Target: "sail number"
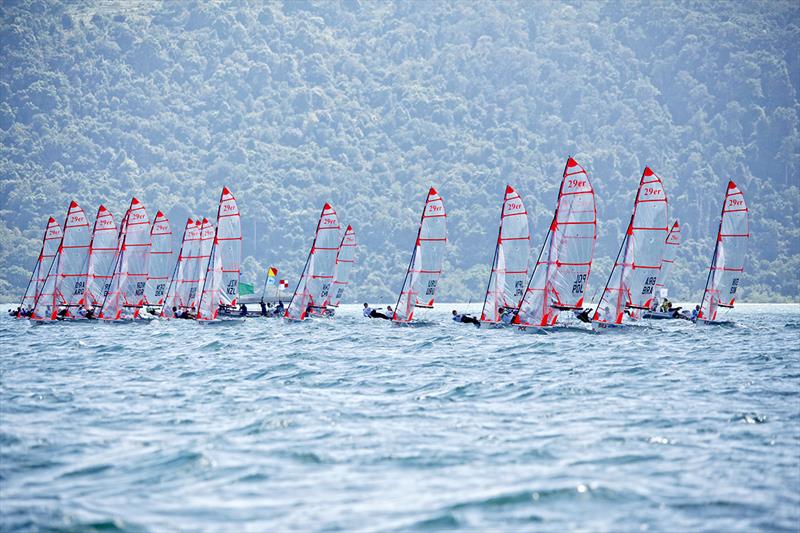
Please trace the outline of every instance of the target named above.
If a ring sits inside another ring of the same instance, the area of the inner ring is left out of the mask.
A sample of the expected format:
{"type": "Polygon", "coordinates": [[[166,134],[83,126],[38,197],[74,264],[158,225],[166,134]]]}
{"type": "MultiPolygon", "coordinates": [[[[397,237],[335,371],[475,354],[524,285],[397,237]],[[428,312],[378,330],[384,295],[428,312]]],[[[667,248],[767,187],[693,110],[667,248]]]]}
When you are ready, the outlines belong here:
{"type": "Polygon", "coordinates": [[[76,281],[74,285],[73,297],[74,296],[79,296],[84,294],[85,288],[85,281],[76,281]]]}
{"type": "Polygon", "coordinates": [[[644,286],[641,295],[649,295],[653,293],[654,286],[657,280],[657,276],[651,276],[646,278],[644,286]]]}
{"type": "Polygon", "coordinates": [[[731,285],[730,294],[735,294],[737,290],[739,282],[739,278],[733,278],[732,281],[731,285]]]}
{"type": "Polygon", "coordinates": [[[430,280],[428,283],[425,294],[428,296],[433,296],[435,293],[436,288],[437,284],[437,280],[430,280]]]}
{"type": "Polygon", "coordinates": [[[572,293],[575,294],[583,294],[584,290],[584,286],[587,279],[587,274],[578,274],[573,284],[572,293]]]}
{"type": "Polygon", "coordinates": [[[237,292],[237,289],[238,281],[234,279],[235,280],[230,280],[225,290],[226,290],[227,295],[231,296],[235,296],[237,292]]]}
{"type": "Polygon", "coordinates": [[[137,282],[135,285],[135,293],[134,291],[135,296],[143,296],[144,294],[145,282],[137,282]]]}
{"type": "Polygon", "coordinates": [[[154,293],[156,297],[164,296],[164,292],[166,284],[165,283],[161,283],[156,285],[155,293],[154,293]]]}
{"type": "Polygon", "coordinates": [[[520,280],[515,282],[514,288],[515,288],[514,296],[519,297],[523,295],[524,287],[523,281],[520,280]]]}
{"type": "Polygon", "coordinates": [[[331,283],[327,282],[322,285],[322,289],[319,296],[323,298],[328,296],[330,287],[330,284],[331,283]]]}

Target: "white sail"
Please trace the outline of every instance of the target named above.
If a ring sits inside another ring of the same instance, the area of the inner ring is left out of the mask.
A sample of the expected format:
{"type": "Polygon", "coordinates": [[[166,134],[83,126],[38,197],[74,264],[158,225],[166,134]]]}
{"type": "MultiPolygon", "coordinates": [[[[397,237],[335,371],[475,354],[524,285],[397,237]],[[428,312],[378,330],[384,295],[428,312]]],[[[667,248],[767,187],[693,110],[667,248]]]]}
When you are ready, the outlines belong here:
{"type": "Polygon", "coordinates": [[[444,203],[442,198],[432,186],[428,193],[422,214],[419,229],[411,259],[393,315],[392,320],[399,323],[412,322],[415,308],[432,308],[434,304],[435,294],[442,268],[447,239],[446,214],[444,203]]]}
{"type": "Polygon", "coordinates": [[[171,272],[172,262],[172,233],[169,221],[162,212],[158,211],[152,225],[150,232],[151,245],[148,272],[145,288],[145,305],[158,306],[163,304],[171,272]]]}
{"type": "Polygon", "coordinates": [[[718,231],[715,249],[698,318],[705,321],[718,321],[719,308],[732,308],[743,273],[749,235],[748,211],[743,194],[733,181],[729,181],[727,188],[718,231]]]}
{"type": "MultiPolygon", "coordinates": [[[[41,248],[20,305],[20,310],[29,312],[32,311],[45,283],[53,261],[56,256],[63,234],[61,227],[53,217],[49,217],[43,237],[41,248]]],[[[17,318],[25,318],[24,314],[20,313],[17,318]]]]}
{"type": "Polygon", "coordinates": [[[201,295],[197,316],[197,320],[213,320],[217,317],[220,305],[231,306],[236,306],[238,298],[238,287],[240,271],[241,249],[241,242],[242,238],[239,211],[234,197],[227,187],[224,187],[219,201],[216,231],[212,242],[212,246],[201,291],[201,295]]]}
{"type": "Polygon", "coordinates": [[[547,327],[555,325],[560,311],[567,309],[581,309],[591,269],[596,235],[596,208],[594,192],[586,171],[570,156],[564,169],[555,212],[529,282],[514,323],[523,326],[547,327]]]}
{"type": "Polygon", "coordinates": [[[524,294],[528,275],[528,267],[530,252],[530,236],[527,212],[520,196],[511,186],[507,185],[502,206],[500,224],[491,273],[481,314],[481,321],[493,323],[499,322],[501,317],[500,308],[517,308],[524,294]]]}
{"type": "Polygon", "coordinates": [[[56,256],[52,263],[41,292],[35,304],[33,318],[40,320],[55,320],[61,307],[64,317],[78,316],[75,308],[82,305],[85,290],[90,236],[89,226],[85,214],[76,202],[72,201],[68,210],[63,233],[56,256]]]}
{"type": "Polygon", "coordinates": [[[90,243],[87,276],[87,292],[85,300],[90,306],[100,306],[108,293],[113,275],[113,270],[118,248],[118,231],[113,216],[102,204],[98,210],[90,243]]]}
{"type": "Polygon", "coordinates": [[[652,300],[668,232],[668,202],[661,180],[649,167],[645,167],[636,196],[633,213],[618,255],[598,306],[592,320],[602,324],[622,324],[626,309],[633,311],[649,309],[652,300]]]}
{"type": "Polygon", "coordinates": [[[343,298],[355,260],[355,256],[357,245],[356,236],[352,226],[348,225],[342,238],[336,260],[336,271],[333,289],[328,305],[335,307],[339,306],[343,298]]]}
{"type": "Polygon", "coordinates": [[[658,296],[660,290],[666,288],[666,282],[671,272],[678,249],[681,243],[680,226],[678,220],[675,220],[665,242],[664,252],[662,258],[661,267],[656,284],[656,295],[658,296]]]}
{"type": "Polygon", "coordinates": [[[199,223],[189,217],[186,224],[183,236],[180,250],[167,291],[162,308],[160,316],[163,318],[175,318],[176,314],[182,312],[186,307],[187,302],[186,297],[188,293],[187,284],[187,256],[191,253],[193,244],[199,240],[199,223]]]}
{"type": "Polygon", "coordinates": [[[285,312],[285,317],[294,320],[304,320],[312,307],[318,314],[322,311],[332,289],[336,267],[336,259],[340,242],[340,226],[337,213],[327,202],[323,207],[317,226],[313,243],[301,276],[291,301],[285,312]]]}
{"type": "Polygon", "coordinates": [[[133,198],[123,221],[121,233],[121,245],[117,256],[110,288],[100,310],[99,319],[113,320],[138,318],[140,310],[144,303],[151,242],[150,237],[150,231],[151,225],[144,206],[137,199],[133,198]]]}

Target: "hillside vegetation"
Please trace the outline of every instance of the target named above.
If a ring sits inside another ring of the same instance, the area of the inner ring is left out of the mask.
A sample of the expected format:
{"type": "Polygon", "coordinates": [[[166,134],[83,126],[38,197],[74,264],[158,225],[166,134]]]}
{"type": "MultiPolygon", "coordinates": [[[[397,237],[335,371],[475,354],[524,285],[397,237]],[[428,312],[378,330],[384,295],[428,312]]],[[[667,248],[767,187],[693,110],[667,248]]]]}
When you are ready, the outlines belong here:
{"type": "Polygon", "coordinates": [[[244,278],[261,283],[268,263],[280,267],[279,277],[296,283],[321,206],[328,200],[356,231],[360,245],[349,300],[392,300],[401,286],[427,188],[433,184],[446,200],[450,240],[439,300],[481,300],[494,248],[501,199],[506,182],[518,189],[529,207],[536,255],[550,219],[564,162],[570,154],[586,168],[598,194],[599,234],[588,296],[600,292],[630,215],[635,189],[645,163],[663,177],[673,216],[681,219],[683,240],[670,289],[677,299],[699,299],[705,282],[725,186],[730,177],[745,191],[751,214],[751,249],[741,295],[744,301],[798,301],[800,258],[798,87],[800,83],[800,9],[797,2],[486,2],[427,2],[291,1],[282,2],[86,1],[3,1],[0,22],[0,298],[17,300],[27,282],[47,215],[62,220],[69,201],[75,198],[92,218],[101,201],[120,219],[132,195],[169,216],[177,235],[189,214],[214,215],[221,186],[232,188],[244,217],[244,278]]]}

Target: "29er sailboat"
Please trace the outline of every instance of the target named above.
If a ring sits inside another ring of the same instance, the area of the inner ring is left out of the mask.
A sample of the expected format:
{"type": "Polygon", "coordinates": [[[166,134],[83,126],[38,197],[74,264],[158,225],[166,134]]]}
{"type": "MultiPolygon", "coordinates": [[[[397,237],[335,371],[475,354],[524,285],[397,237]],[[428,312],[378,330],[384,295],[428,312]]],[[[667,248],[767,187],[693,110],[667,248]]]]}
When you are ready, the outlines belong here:
{"type": "Polygon", "coordinates": [[[617,327],[622,325],[626,310],[631,311],[648,310],[654,295],[654,291],[660,269],[665,242],[668,232],[668,202],[661,180],[649,167],[645,167],[637,192],[631,219],[592,321],[593,327],[617,327]]]}
{"type": "Polygon", "coordinates": [[[538,331],[555,326],[561,311],[576,311],[582,309],[585,292],[591,268],[596,237],[596,209],[594,191],[585,170],[570,156],[565,166],[559,191],[556,209],[523,298],[520,304],[517,315],[512,322],[524,330],[538,331]]]}
{"type": "Polygon", "coordinates": [[[748,211],[743,194],[733,181],[729,181],[722,210],[715,248],[699,313],[697,323],[716,324],[726,322],[721,320],[720,310],[732,309],[744,270],[744,264],[749,236],[749,228],[748,211]]]}
{"type": "Polygon", "coordinates": [[[406,324],[412,321],[416,308],[429,309],[433,307],[439,277],[441,273],[447,239],[446,214],[444,203],[442,198],[432,186],[428,193],[422,214],[413,252],[392,318],[394,323],[406,324]]]}

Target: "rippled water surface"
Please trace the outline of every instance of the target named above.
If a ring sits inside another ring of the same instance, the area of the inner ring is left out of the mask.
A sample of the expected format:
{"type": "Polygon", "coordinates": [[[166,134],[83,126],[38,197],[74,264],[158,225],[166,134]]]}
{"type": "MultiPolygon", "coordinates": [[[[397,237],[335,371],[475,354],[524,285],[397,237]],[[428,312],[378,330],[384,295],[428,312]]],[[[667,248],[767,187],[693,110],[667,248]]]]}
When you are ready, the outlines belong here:
{"type": "Polygon", "coordinates": [[[356,307],[343,308],[337,318],[295,325],[262,318],[205,326],[185,321],[120,324],[87,323],[34,326],[4,316],[0,321],[0,529],[15,530],[106,528],[112,530],[433,530],[455,528],[478,530],[738,530],[797,531],[800,521],[800,306],[742,306],[734,311],[737,327],[696,327],[684,321],[666,321],[623,333],[597,335],[576,331],[537,335],[474,328],[449,321],[447,304],[429,316],[429,326],[397,328],[383,321],[362,319],[356,307]]]}

